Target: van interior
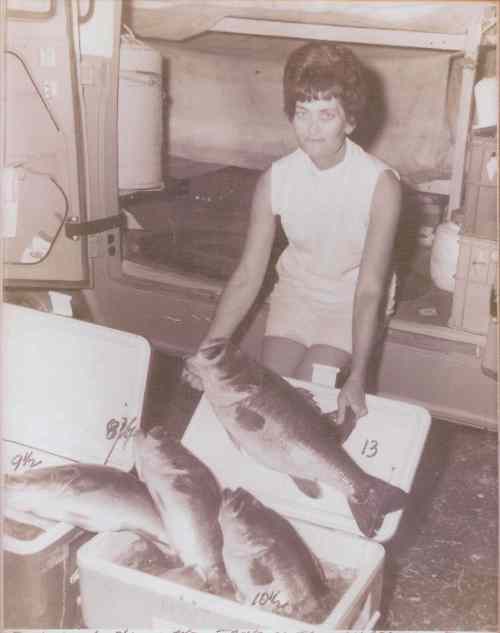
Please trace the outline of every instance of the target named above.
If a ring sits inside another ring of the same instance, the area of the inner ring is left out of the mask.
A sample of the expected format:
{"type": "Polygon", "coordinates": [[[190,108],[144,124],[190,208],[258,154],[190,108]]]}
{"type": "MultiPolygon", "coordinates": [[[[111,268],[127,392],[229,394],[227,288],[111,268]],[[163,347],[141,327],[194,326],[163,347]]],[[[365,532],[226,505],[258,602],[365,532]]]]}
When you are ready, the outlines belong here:
{"type": "MultiPolygon", "coordinates": [[[[404,188],[403,212],[394,250],[394,263],[398,276],[396,311],[374,367],[374,392],[420,403],[444,418],[495,429],[496,425],[495,361],[488,360],[495,348],[494,303],[497,253],[496,120],[485,120],[474,94],[481,82],[496,81],[496,7],[489,3],[414,3],[395,4],[276,2],[133,0],[121,3],[81,0],[75,25],[56,0],[29,5],[9,0],[7,38],[2,39],[7,73],[6,116],[2,118],[6,172],[5,290],[8,300],[50,308],[58,300],[54,291],[67,294],[74,313],[102,324],[146,336],[156,350],[181,357],[194,351],[205,333],[219,297],[242,252],[255,180],[272,162],[296,147],[293,130],[283,111],[282,72],[288,53],[310,39],[328,39],[349,45],[362,62],[369,89],[369,106],[352,134],[353,140],[398,171],[404,188]],[[53,43],[40,48],[29,32],[35,23],[41,40],[53,43]],[[432,370],[441,390],[432,390],[425,377],[432,370]],[[471,383],[480,397],[473,401],[465,395],[471,383]],[[60,46],[68,63],[57,65],[60,46]]],[[[263,288],[236,336],[246,350],[258,357],[275,263],[287,241],[282,231],[278,231],[263,288]]]]}
{"type": "MultiPolygon", "coordinates": [[[[180,42],[168,41],[167,27],[157,24],[153,28],[145,15],[132,10],[124,15],[124,24],[131,24],[139,35],[154,35],[141,40],[162,54],[165,99],[164,118],[163,190],[157,192],[121,191],[120,204],[138,223],[130,224],[124,241],[127,273],[147,276],[147,267],[175,276],[179,283],[202,288],[224,284],[235,267],[243,246],[253,188],[260,173],[274,160],[294,148],[293,132],[282,109],[281,72],[288,53],[305,41],[299,38],[205,31],[180,42]]],[[[405,189],[403,215],[395,249],[395,259],[399,280],[396,319],[408,323],[448,327],[452,307],[452,293],[436,286],[431,277],[430,260],[432,241],[436,227],[445,220],[463,221],[460,206],[450,206],[449,191],[456,143],[464,58],[456,52],[364,44],[350,45],[365,66],[371,93],[367,114],[351,138],[398,170],[405,189]]],[[[482,48],[477,78],[495,73],[495,47],[482,48]]],[[[271,286],[273,264],[286,243],[283,233],[278,233],[264,296],[271,286]]],[[[345,20],[350,11],[339,6],[337,11],[345,20]]],[[[357,20],[373,18],[368,11],[357,20]]]]}

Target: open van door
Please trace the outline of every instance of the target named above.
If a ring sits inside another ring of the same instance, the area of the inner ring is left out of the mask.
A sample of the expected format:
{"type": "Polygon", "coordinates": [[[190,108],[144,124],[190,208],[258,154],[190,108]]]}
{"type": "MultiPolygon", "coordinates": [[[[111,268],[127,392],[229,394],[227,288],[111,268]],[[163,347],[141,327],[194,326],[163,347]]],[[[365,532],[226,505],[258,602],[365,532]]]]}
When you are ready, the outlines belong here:
{"type": "Polygon", "coordinates": [[[85,146],[82,125],[82,100],[79,63],[80,57],[79,22],[83,19],[81,3],[71,0],[0,0],[1,20],[0,54],[2,67],[1,96],[1,114],[2,220],[4,279],[5,287],[30,288],[74,289],[89,286],[90,278],[86,238],[74,230],[87,220],[86,193],[85,146]]]}

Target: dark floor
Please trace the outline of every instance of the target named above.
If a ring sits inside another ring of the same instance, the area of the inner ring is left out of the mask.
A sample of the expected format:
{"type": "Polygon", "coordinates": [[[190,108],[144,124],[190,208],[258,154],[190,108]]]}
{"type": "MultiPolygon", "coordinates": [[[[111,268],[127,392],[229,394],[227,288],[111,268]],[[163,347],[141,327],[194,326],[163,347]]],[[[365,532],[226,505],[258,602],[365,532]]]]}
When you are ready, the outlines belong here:
{"type": "MultiPolygon", "coordinates": [[[[497,475],[497,434],[434,419],[411,494],[412,503],[406,510],[396,536],[386,547],[386,561],[381,609],[382,614],[376,629],[407,630],[497,631],[498,510],[497,475]]],[[[156,424],[166,424],[181,437],[199,398],[199,393],[179,381],[181,362],[158,354],[154,359],[143,419],[146,428],[156,424]]]]}

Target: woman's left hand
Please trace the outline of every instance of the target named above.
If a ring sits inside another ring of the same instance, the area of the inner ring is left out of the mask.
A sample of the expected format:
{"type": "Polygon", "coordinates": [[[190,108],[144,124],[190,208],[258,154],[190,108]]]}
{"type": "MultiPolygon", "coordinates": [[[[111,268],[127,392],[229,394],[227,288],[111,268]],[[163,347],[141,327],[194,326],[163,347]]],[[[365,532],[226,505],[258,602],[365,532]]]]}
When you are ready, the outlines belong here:
{"type": "Polygon", "coordinates": [[[356,420],[362,417],[368,413],[366,403],[364,383],[361,379],[351,376],[346,381],[341,390],[338,397],[338,406],[337,423],[340,424],[344,423],[347,408],[351,407],[356,417],[356,420]]]}

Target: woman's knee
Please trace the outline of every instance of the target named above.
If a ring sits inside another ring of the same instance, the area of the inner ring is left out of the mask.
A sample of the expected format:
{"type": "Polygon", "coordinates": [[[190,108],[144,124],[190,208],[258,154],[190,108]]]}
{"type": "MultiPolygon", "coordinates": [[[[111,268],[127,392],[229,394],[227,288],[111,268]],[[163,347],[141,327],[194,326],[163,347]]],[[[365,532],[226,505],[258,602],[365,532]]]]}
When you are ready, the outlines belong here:
{"type": "Polygon", "coordinates": [[[265,336],[262,347],[261,360],[265,366],[283,376],[293,376],[297,366],[301,364],[303,358],[307,350],[306,346],[298,342],[284,337],[270,336],[265,336]]]}
{"type": "Polygon", "coordinates": [[[301,362],[297,367],[294,376],[296,379],[312,381],[314,372],[314,365],[321,365],[342,370],[350,365],[351,358],[351,354],[345,350],[326,345],[312,345],[305,353],[301,362]]]}

